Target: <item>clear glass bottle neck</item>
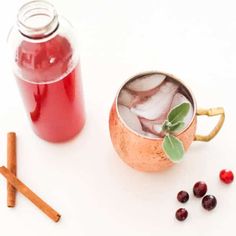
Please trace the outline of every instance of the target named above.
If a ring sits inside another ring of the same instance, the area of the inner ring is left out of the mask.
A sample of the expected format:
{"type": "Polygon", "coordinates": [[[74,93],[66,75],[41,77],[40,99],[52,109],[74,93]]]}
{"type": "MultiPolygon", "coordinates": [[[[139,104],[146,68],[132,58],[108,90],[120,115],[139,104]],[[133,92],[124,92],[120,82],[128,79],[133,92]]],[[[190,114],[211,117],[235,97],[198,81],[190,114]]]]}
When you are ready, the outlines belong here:
{"type": "Polygon", "coordinates": [[[47,37],[56,31],[59,25],[58,16],[56,11],[53,5],[50,3],[46,1],[34,0],[36,1],[31,1],[23,5],[20,9],[18,13],[17,19],[17,23],[18,29],[22,35],[32,39],[41,39],[47,37]]]}

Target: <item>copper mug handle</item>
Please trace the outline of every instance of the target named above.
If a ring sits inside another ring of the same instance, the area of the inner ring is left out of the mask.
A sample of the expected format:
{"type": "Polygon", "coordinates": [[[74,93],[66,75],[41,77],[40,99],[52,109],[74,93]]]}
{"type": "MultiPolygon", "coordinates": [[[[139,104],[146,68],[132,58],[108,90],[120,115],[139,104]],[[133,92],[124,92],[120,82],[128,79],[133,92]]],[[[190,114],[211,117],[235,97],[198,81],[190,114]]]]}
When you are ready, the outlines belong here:
{"type": "Polygon", "coordinates": [[[194,141],[200,141],[207,142],[211,140],[218,134],[222,127],[224,123],[225,119],[225,113],[224,108],[220,107],[219,108],[203,109],[198,109],[197,112],[197,116],[203,116],[201,115],[210,116],[220,116],[220,118],[217,124],[213,130],[207,135],[195,135],[195,137],[194,141]]]}

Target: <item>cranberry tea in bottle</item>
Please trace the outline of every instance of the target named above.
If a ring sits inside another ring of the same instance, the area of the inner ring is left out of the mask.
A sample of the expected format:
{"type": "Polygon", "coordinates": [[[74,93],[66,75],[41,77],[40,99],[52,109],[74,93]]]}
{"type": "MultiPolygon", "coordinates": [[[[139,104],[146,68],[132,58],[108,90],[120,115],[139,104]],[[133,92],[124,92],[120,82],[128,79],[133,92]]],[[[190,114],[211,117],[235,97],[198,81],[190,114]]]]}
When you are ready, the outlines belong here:
{"type": "Polygon", "coordinates": [[[54,6],[45,1],[31,1],[22,6],[18,13],[16,26],[12,28],[8,40],[11,51],[11,62],[13,65],[13,69],[23,100],[28,116],[31,121],[34,132],[42,139],[52,142],[62,142],[70,139],[81,131],[85,122],[85,117],[82,84],[80,73],[79,59],[77,51],[76,44],[73,34],[73,29],[69,23],[62,17],[58,16],[54,6]]]}

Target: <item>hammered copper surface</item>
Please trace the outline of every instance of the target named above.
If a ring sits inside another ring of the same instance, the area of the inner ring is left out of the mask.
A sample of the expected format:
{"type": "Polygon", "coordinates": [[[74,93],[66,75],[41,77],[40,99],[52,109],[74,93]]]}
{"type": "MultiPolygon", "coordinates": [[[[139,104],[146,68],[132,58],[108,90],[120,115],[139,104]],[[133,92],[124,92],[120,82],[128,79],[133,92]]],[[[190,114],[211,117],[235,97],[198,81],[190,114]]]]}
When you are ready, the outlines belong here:
{"type": "MultiPolygon", "coordinates": [[[[168,159],[163,151],[162,146],[162,139],[153,139],[147,138],[137,134],[125,126],[121,120],[117,112],[116,101],[113,104],[110,114],[109,124],[111,139],[114,147],[118,154],[124,162],[135,169],[142,171],[149,172],[155,172],[164,170],[174,164],[168,159]]],[[[177,137],[183,142],[186,152],[193,141],[195,136],[197,119],[195,115],[195,118],[189,127],[177,137]]]]}

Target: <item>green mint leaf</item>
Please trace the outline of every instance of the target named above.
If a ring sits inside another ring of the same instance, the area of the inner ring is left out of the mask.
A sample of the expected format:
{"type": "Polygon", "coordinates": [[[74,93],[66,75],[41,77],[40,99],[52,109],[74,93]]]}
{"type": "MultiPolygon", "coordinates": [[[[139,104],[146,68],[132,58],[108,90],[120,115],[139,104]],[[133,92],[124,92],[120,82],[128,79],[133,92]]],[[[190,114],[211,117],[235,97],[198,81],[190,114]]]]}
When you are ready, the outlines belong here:
{"type": "Polygon", "coordinates": [[[190,104],[188,103],[183,103],[173,108],[168,115],[168,121],[172,123],[173,124],[174,124],[178,122],[183,121],[183,120],[186,116],[188,113],[190,109],[190,104]]]}
{"type": "Polygon", "coordinates": [[[169,131],[169,126],[172,125],[167,119],[163,124],[162,127],[162,131],[169,131]]]}
{"type": "Polygon", "coordinates": [[[163,149],[166,154],[171,161],[174,162],[178,162],[183,159],[184,153],[184,148],[182,142],[177,138],[171,135],[167,134],[164,139],[163,144],[163,149]]]}
{"type": "Polygon", "coordinates": [[[169,131],[172,132],[176,132],[182,130],[184,128],[185,124],[183,121],[179,121],[179,122],[172,124],[168,127],[169,131]]]}

